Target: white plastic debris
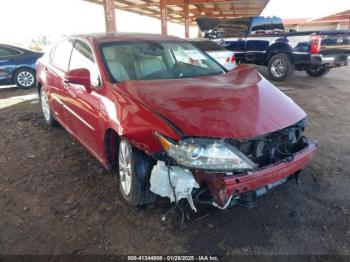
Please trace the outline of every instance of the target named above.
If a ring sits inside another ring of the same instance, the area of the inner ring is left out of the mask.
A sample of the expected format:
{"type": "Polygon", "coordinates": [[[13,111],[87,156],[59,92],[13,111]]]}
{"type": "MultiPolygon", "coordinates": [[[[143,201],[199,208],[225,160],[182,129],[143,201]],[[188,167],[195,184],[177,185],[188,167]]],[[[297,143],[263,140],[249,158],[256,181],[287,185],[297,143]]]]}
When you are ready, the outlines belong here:
{"type": "Polygon", "coordinates": [[[151,185],[150,190],[154,193],[162,197],[166,197],[170,198],[171,202],[178,201],[183,198],[187,199],[192,209],[196,212],[192,197],[192,192],[193,188],[199,188],[198,184],[195,180],[192,174],[189,170],[176,166],[172,166],[168,167],[163,161],[158,161],[157,165],[153,169],[151,174],[150,183],[151,185]],[[170,182],[169,179],[169,171],[170,173],[170,182]]]}

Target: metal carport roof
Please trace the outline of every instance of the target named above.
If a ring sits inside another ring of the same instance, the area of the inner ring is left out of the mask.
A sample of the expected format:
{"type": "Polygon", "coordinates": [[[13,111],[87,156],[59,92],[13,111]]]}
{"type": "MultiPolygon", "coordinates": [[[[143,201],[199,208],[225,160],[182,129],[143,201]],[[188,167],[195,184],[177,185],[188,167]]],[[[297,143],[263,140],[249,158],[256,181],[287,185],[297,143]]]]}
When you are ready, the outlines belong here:
{"type": "MultiPolygon", "coordinates": [[[[193,24],[195,24],[195,19],[203,16],[217,18],[231,18],[245,16],[250,16],[259,15],[268,3],[270,0],[83,0],[104,5],[106,10],[113,8],[161,19],[162,23],[162,33],[167,33],[166,22],[184,23],[185,27],[186,37],[188,37],[188,27],[193,24]]],[[[113,14],[106,12],[104,13],[112,19],[113,14]]],[[[106,18],[106,24],[108,19],[106,18]]]]}

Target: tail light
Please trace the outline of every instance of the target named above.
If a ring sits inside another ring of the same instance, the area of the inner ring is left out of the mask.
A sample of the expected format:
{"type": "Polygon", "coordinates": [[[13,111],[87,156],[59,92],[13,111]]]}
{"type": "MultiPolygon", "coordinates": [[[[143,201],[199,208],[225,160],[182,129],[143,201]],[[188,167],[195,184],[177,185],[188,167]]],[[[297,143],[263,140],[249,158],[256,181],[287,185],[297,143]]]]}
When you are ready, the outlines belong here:
{"type": "Polygon", "coordinates": [[[320,52],[321,46],[321,36],[319,35],[313,35],[315,36],[311,36],[310,47],[310,53],[313,54],[318,54],[320,52]]]}
{"type": "Polygon", "coordinates": [[[231,63],[235,63],[236,61],[235,55],[234,54],[231,58],[231,63]]]}
{"type": "Polygon", "coordinates": [[[230,57],[227,57],[226,60],[227,63],[230,62],[230,57]]]}

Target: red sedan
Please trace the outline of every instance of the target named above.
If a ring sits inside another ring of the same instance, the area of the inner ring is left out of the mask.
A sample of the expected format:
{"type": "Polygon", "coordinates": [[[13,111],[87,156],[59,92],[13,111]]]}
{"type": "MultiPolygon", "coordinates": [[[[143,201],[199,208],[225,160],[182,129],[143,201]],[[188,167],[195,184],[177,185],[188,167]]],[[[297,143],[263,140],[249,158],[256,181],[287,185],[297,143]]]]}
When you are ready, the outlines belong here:
{"type": "Polygon", "coordinates": [[[316,151],[316,143],[302,135],[306,122],[306,113],[289,98],[249,66],[240,66],[229,72],[207,55],[185,40],[169,36],[134,34],[98,34],[67,37],[56,44],[52,51],[39,60],[37,67],[37,80],[45,121],[52,126],[57,121],[108,169],[116,169],[120,177],[120,190],[127,203],[138,206],[152,203],[158,195],[177,202],[184,197],[195,211],[197,203],[210,204],[222,209],[238,204],[247,207],[255,207],[256,198],[273,187],[299,175],[300,171],[309,163],[316,151]]]}

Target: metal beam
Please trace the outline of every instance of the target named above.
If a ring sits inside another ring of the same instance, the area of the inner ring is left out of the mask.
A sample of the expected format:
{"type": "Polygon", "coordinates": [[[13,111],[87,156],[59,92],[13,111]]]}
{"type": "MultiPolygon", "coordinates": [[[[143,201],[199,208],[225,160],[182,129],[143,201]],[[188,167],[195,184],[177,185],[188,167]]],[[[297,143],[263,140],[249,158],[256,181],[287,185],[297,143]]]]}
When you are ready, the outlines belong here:
{"type": "MultiPolygon", "coordinates": [[[[233,18],[239,16],[246,16],[259,14],[269,1],[270,0],[255,0],[251,1],[241,0],[160,0],[156,1],[148,0],[143,0],[137,3],[131,0],[107,0],[109,1],[113,1],[116,9],[122,10],[146,16],[154,17],[161,20],[162,28],[162,33],[167,33],[167,29],[166,22],[168,21],[185,24],[185,35],[189,35],[189,26],[193,25],[193,22],[196,18],[204,15],[208,17],[229,18],[233,18]],[[185,12],[187,17],[187,11],[185,5],[191,5],[197,8],[191,10],[188,6],[188,22],[185,18],[185,12]],[[172,8],[175,7],[182,8],[182,10],[176,10],[172,8]],[[160,6],[164,7],[162,13],[160,6]],[[211,7],[207,7],[210,3],[211,7]]],[[[97,3],[103,5],[106,0],[84,0],[87,1],[97,3]]]]}
{"type": "MultiPolygon", "coordinates": [[[[231,0],[189,0],[189,4],[216,4],[214,3],[221,4],[230,4],[234,3],[245,4],[253,4],[246,1],[238,0],[239,1],[231,0]]],[[[182,5],[184,4],[184,0],[168,0],[168,5],[182,5]]],[[[269,1],[267,0],[264,0],[260,1],[254,1],[254,3],[264,4],[269,1]]]]}
{"type": "Polygon", "coordinates": [[[166,35],[167,33],[167,0],[160,0],[160,10],[161,26],[161,30],[162,34],[166,35]]]}
{"type": "Polygon", "coordinates": [[[185,32],[185,38],[189,38],[189,0],[184,0],[184,6],[183,8],[184,12],[184,16],[185,32]]]}
{"type": "Polygon", "coordinates": [[[114,0],[105,0],[103,1],[104,11],[105,21],[106,31],[109,32],[116,32],[116,24],[115,15],[114,0]]]}

